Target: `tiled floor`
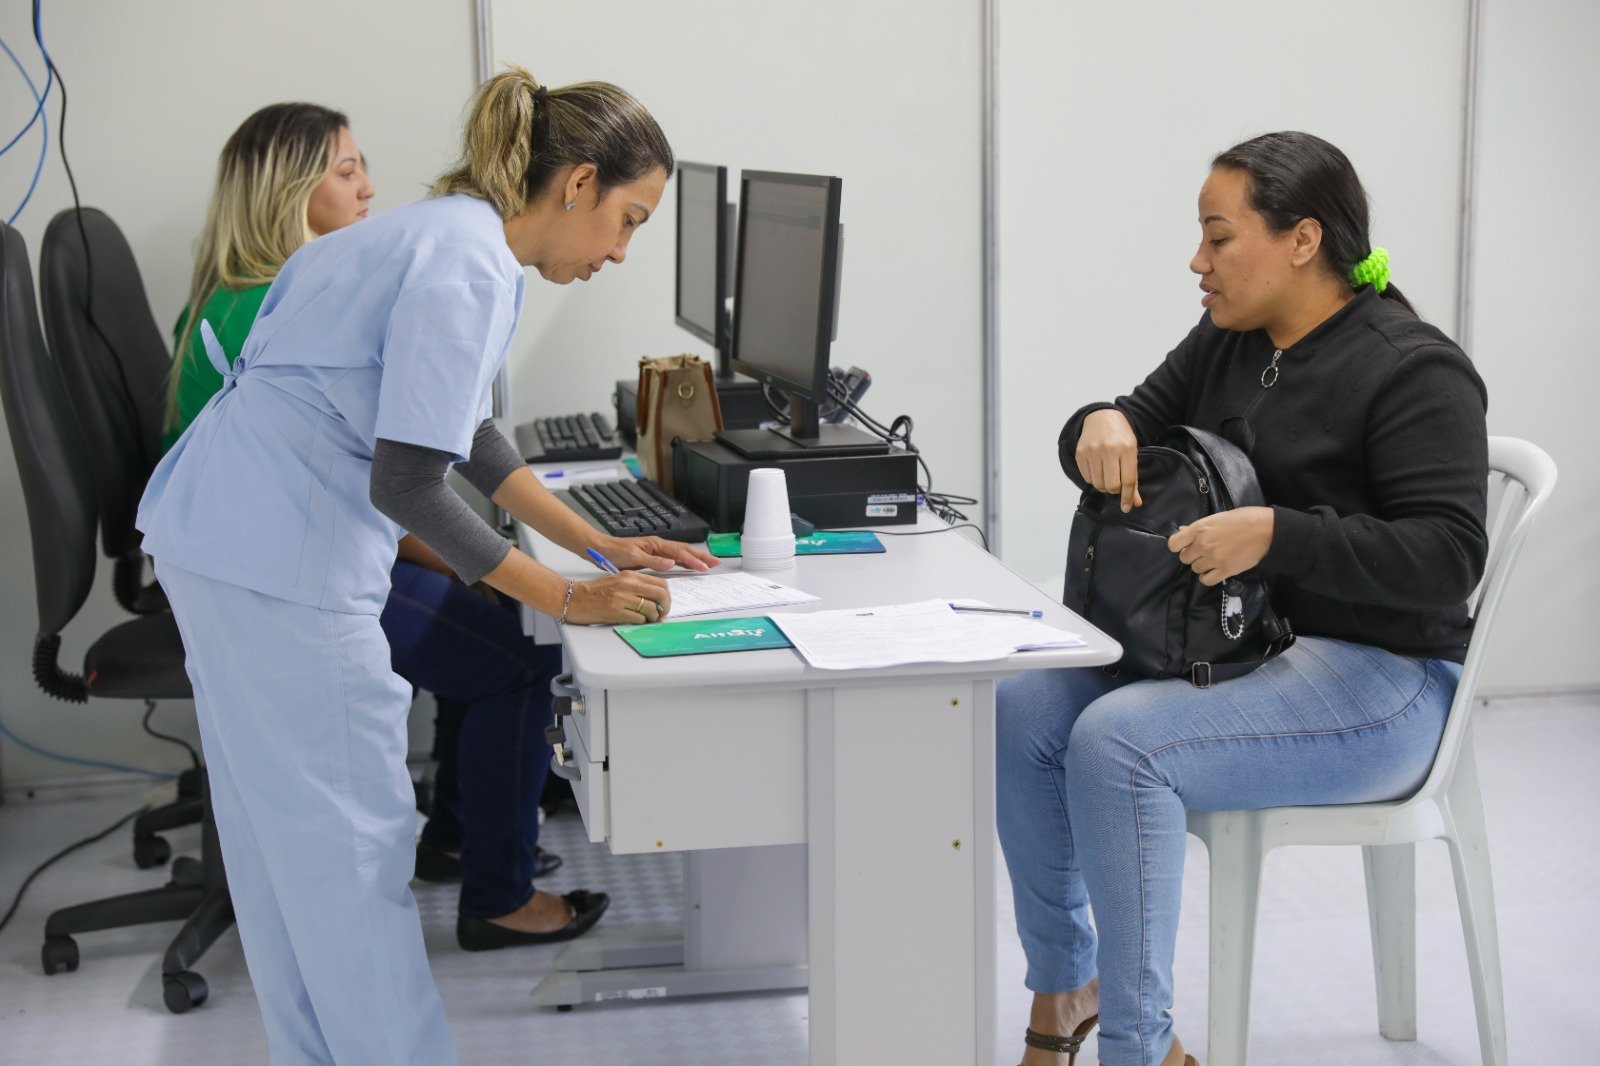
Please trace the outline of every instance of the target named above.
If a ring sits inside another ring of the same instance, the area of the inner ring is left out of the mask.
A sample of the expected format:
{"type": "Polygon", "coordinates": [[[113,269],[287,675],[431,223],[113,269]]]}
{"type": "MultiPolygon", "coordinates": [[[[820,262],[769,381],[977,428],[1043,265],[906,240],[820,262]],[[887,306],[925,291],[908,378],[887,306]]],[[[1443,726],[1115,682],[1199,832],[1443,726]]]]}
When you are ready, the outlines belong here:
{"type": "MultiPolygon", "coordinates": [[[[1499,702],[1479,716],[1479,747],[1495,865],[1512,1063],[1600,1062],[1600,701],[1570,699],[1499,702]]],[[[1260,1066],[1465,1066],[1479,1062],[1466,967],[1448,862],[1441,844],[1422,847],[1419,865],[1419,1041],[1400,1045],[1377,1036],[1360,856],[1355,849],[1290,849],[1272,855],[1265,880],[1253,1008],[1252,1061],[1260,1066]]],[[[83,935],[81,970],[45,979],[39,968],[40,931],[47,911],[69,902],[160,884],[163,873],[134,869],[126,829],[59,864],[36,882],[0,943],[0,1064],[251,1065],[266,1062],[261,1026],[236,935],[227,934],[198,967],[211,986],[210,1002],[185,1016],[169,1015],[160,1001],[159,956],[174,927],[167,925],[83,935]]],[[[563,1014],[531,1008],[527,993],[552,963],[555,947],[466,955],[453,944],[454,889],[418,884],[417,891],[434,968],[463,1064],[570,1063],[591,1066],[761,1064],[776,1066],[805,1063],[806,998],[793,993],[590,1007],[563,1014]]],[[[614,895],[607,928],[672,921],[681,891],[681,863],[673,856],[616,857],[584,842],[581,827],[570,814],[546,826],[546,845],[568,858],[547,888],[602,887],[614,895]]],[[[0,807],[0,908],[34,864],[63,845],[109,823],[140,799],[0,807]]],[[[1193,840],[1176,969],[1176,1027],[1203,1063],[1206,995],[1206,858],[1193,840]]],[[[1015,1063],[1027,1003],[1003,870],[999,930],[1001,1042],[993,1062],[1015,1063]]],[[[913,1022],[884,1019],[906,1033],[904,1056],[891,1063],[841,1066],[909,1066],[923,1059],[913,1022]]],[[[171,835],[180,852],[194,850],[193,829],[171,835]]]]}

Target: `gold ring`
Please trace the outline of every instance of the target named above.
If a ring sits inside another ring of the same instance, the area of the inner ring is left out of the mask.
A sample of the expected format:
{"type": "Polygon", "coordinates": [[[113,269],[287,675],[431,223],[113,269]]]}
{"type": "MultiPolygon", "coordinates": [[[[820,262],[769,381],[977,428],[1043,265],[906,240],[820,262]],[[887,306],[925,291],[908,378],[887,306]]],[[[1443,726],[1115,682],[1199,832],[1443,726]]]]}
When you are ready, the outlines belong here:
{"type": "Polygon", "coordinates": [[[646,602],[645,598],[641,597],[638,602],[638,605],[636,611],[642,615],[645,614],[645,606],[646,602]]]}

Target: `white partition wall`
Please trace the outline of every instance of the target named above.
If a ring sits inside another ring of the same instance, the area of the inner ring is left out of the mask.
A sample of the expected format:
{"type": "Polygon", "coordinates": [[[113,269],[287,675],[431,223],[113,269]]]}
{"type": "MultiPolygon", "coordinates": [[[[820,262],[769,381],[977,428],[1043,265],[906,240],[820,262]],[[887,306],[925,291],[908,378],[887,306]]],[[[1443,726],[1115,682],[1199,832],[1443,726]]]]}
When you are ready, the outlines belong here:
{"type": "MultiPolygon", "coordinates": [[[[833,364],[863,366],[874,379],[862,406],[885,424],[900,412],[914,415],[916,436],[939,487],[975,495],[981,480],[981,12],[978,0],[871,3],[831,0],[783,5],[722,0],[667,4],[625,0],[603,7],[520,1],[493,3],[493,45],[497,62],[517,61],[551,86],[594,77],[614,81],[637,95],[657,116],[680,159],[728,165],[733,199],[740,168],[839,175],[843,180],[842,218],[845,232],[841,310],[833,364]]],[[[509,362],[511,406],[514,417],[603,409],[615,380],[636,375],[639,356],[691,352],[710,357],[710,348],[676,326],[673,317],[675,186],[671,183],[657,218],[640,229],[623,268],[608,268],[590,282],[559,289],[533,279],[509,362]]]]}
{"type": "MultiPolygon", "coordinates": [[[[376,183],[375,213],[415,199],[457,151],[457,115],[474,82],[471,10],[465,5],[413,5],[402,10],[382,0],[286,0],[269,5],[147,3],[43,5],[45,40],[70,92],[65,140],[83,203],[106,210],[125,232],[141,270],[156,321],[169,330],[187,298],[193,242],[202,224],[221,146],[235,127],[262,104],[303,99],[346,111],[376,183]]],[[[81,707],[49,699],[34,685],[28,664],[37,621],[28,526],[8,436],[0,431],[0,704],[0,715],[20,735],[51,750],[150,768],[178,770],[188,764],[183,751],[142,734],[137,704],[98,700],[81,707]]],[[[50,93],[50,150],[34,197],[16,224],[37,264],[40,238],[51,217],[72,203],[57,149],[58,93],[50,93]]],[[[109,569],[102,560],[89,603],[65,635],[60,661],[70,670],[96,636],[127,616],[111,599],[109,569]]],[[[37,127],[18,142],[0,164],[0,219],[15,211],[32,176],[39,143],[37,127]]],[[[0,740],[6,789],[93,772],[45,760],[0,740]]],[[[10,61],[0,55],[0,144],[23,126],[34,106],[10,61]]],[[[33,44],[28,4],[7,4],[0,11],[0,33],[42,86],[42,64],[33,44]]],[[[155,726],[195,737],[192,714],[177,704],[158,713],[155,726]]]]}
{"type": "Polygon", "coordinates": [[[1396,280],[1426,315],[1450,331],[1454,320],[1466,5],[1459,0],[1398,4],[1369,0],[1342,5],[1335,19],[1324,5],[1264,5],[1237,0],[1203,5],[1167,0],[1141,5],[1137,19],[1126,5],[1046,4],[999,0],[1000,531],[1003,556],[1034,581],[1062,573],[1065,536],[1076,492],[1058,469],[1055,438],[1068,415],[1086,402],[1124,393],[1155,367],[1201,316],[1196,278],[1186,267],[1199,238],[1195,199],[1212,155],[1247,137],[1276,129],[1304,129],[1329,139],[1350,155],[1374,199],[1374,240],[1393,252],[1396,280]]]}
{"type": "Polygon", "coordinates": [[[1588,0],[1485,0],[1475,224],[1475,264],[1472,309],[1473,353],[1490,391],[1488,419],[1491,432],[1527,438],[1545,447],[1559,466],[1559,486],[1535,528],[1501,613],[1483,688],[1549,691],[1600,686],[1596,605],[1600,603],[1600,441],[1595,432],[1596,389],[1600,382],[1600,262],[1600,216],[1594,209],[1600,163],[1600,70],[1592,56],[1600,37],[1600,6],[1588,0]]]}

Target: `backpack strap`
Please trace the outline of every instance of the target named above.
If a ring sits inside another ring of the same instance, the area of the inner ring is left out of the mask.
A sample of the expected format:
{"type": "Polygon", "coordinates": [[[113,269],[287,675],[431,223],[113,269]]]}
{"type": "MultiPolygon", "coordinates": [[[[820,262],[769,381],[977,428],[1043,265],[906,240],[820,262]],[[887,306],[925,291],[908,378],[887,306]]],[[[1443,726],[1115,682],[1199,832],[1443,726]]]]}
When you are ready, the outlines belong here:
{"type": "Polygon", "coordinates": [[[1295,643],[1296,637],[1284,619],[1282,626],[1282,634],[1269,645],[1265,653],[1257,659],[1221,664],[1202,662],[1191,663],[1185,672],[1190,683],[1197,688],[1209,688],[1215,682],[1230,680],[1244,675],[1254,670],[1271,658],[1285,651],[1295,643]]]}
{"type": "Polygon", "coordinates": [[[1265,499],[1250,458],[1241,449],[1218,435],[1190,426],[1173,426],[1164,435],[1163,443],[1171,443],[1186,452],[1198,451],[1202,454],[1211,470],[1221,482],[1231,507],[1265,506],[1265,499]]]}

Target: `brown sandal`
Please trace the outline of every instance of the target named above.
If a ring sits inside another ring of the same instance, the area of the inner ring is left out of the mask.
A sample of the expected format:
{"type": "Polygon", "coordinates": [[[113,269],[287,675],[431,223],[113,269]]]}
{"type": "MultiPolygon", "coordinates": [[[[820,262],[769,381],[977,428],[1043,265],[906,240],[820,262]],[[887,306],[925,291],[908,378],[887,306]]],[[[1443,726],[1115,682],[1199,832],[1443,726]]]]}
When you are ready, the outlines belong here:
{"type": "Polygon", "coordinates": [[[1070,1036],[1039,1033],[1031,1028],[1026,1028],[1024,1041],[1027,1046],[1037,1049],[1068,1055],[1067,1066],[1074,1066],[1075,1059],[1085,1040],[1098,1021],[1098,1013],[1088,1018],[1078,1026],[1070,1036]]]}

